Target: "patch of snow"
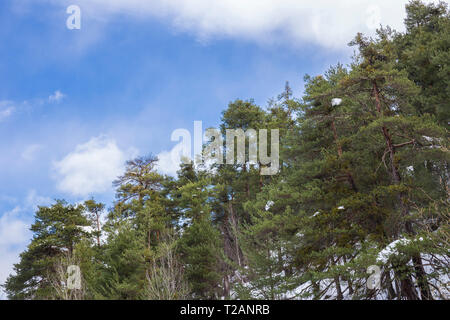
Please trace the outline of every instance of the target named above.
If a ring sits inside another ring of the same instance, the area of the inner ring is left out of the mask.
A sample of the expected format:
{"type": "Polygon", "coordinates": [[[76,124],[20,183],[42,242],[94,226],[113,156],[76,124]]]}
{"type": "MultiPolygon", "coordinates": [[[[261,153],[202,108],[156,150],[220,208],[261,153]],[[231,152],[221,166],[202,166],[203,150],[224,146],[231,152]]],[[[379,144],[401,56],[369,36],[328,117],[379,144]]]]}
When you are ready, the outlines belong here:
{"type": "Polygon", "coordinates": [[[331,100],[331,104],[334,108],[334,106],[338,106],[342,103],[342,99],[338,98],[334,98],[331,100]]]}
{"type": "Polygon", "coordinates": [[[384,264],[388,261],[391,256],[395,256],[399,254],[398,250],[397,245],[404,245],[402,246],[409,244],[411,241],[407,239],[403,238],[394,241],[389,244],[383,249],[380,251],[378,255],[376,260],[381,263],[384,264]]]}
{"type": "Polygon", "coordinates": [[[267,211],[274,205],[274,201],[270,200],[266,203],[265,210],[267,211]]]}

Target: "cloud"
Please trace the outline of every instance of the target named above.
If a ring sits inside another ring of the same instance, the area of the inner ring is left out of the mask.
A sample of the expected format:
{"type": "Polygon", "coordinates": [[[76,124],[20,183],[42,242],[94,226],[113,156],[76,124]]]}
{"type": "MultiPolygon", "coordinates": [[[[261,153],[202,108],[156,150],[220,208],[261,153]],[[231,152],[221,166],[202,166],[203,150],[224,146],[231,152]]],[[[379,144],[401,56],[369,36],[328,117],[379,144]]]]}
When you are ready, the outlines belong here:
{"type": "Polygon", "coordinates": [[[0,218],[0,248],[4,248],[6,246],[10,246],[20,244],[29,239],[28,224],[22,220],[17,217],[22,209],[18,206],[12,210],[4,214],[0,218]]]}
{"type": "Polygon", "coordinates": [[[157,170],[162,173],[168,175],[175,176],[178,174],[176,173],[180,168],[181,160],[183,153],[183,142],[181,142],[176,145],[169,151],[163,151],[157,155],[158,159],[157,170]]]}
{"type": "Polygon", "coordinates": [[[47,99],[37,98],[29,100],[25,100],[21,102],[8,100],[4,100],[0,101],[0,122],[7,119],[14,113],[19,113],[28,110],[30,111],[37,107],[44,105],[47,103],[58,103],[67,96],[57,89],[53,94],[50,95],[47,99]]]}
{"type": "Polygon", "coordinates": [[[0,101],[0,122],[7,119],[8,118],[13,114],[16,108],[13,106],[13,102],[11,101],[3,100],[5,101],[0,101]]]}
{"type": "Polygon", "coordinates": [[[65,156],[62,160],[54,163],[54,168],[56,172],[57,184],[57,188],[61,191],[76,196],[86,196],[94,193],[98,194],[110,191],[112,186],[112,181],[116,179],[123,171],[125,162],[134,151],[132,150],[125,152],[120,149],[114,140],[103,136],[91,138],[87,143],[77,145],[74,151],[65,156]]]}
{"type": "Polygon", "coordinates": [[[12,107],[10,107],[0,111],[0,121],[1,121],[11,116],[15,109],[12,107]]]}
{"type": "Polygon", "coordinates": [[[52,103],[57,103],[61,101],[65,96],[61,91],[57,90],[53,93],[53,94],[49,96],[48,100],[52,103]]]}
{"type": "Polygon", "coordinates": [[[390,0],[342,0],[338,1],[322,0],[224,0],[220,1],[202,0],[154,0],[150,1],[140,0],[80,0],[79,4],[82,10],[90,11],[92,16],[105,18],[115,13],[133,14],[138,17],[154,17],[168,23],[177,30],[193,34],[200,40],[208,40],[217,37],[241,38],[259,41],[283,41],[298,47],[311,42],[327,48],[338,49],[345,48],[347,43],[360,31],[369,34],[374,34],[375,29],[381,24],[390,26],[398,30],[402,30],[405,13],[404,6],[409,0],[394,1],[390,0]]]}
{"type": "Polygon", "coordinates": [[[36,155],[37,152],[43,148],[42,145],[38,144],[33,144],[28,146],[22,151],[21,156],[21,158],[26,161],[30,161],[34,159],[36,155]]]}
{"type": "MultiPolygon", "coordinates": [[[[19,254],[23,251],[19,249],[9,249],[0,245],[0,257],[1,255],[0,264],[0,284],[4,284],[4,283],[13,270],[13,265],[19,262],[19,254]]],[[[0,287],[0,300],[7,300],[6,293],[0,287]]]]}
{"type": "Polygon", "coordinates": [[[37,210],[37,207],[40,206],[51,205],[49,204],[53,201],[52,200],[51,198],[38,195],[36,191],[34,190],[30,190],[27,195],[27,196],[25,200],[25,208],[26,208],[33,211],[37,210]]]}
{"type": "MultiPolygon", "coordinates": [[[[31,231],[29,230],[31,223],[31,216],[29,212],[34,212],[37,208],[38,205],[48,205],[52,202],[50,198],[37,195],[35,190],[29,191],[23,204],[15,206],[13,209],[0,216],[0,284],[3,284],[4,282],[13,270],[13,264],[19,262],[19,255],[25,248],[31,238],[31,231]]],[[[0,300],[6,298],[4,293],[0,288],[0,300]]]]}
{"type": "MultiPolygon", "coordinates": [[[[19,218],[19,214],[22,209],[20,207],[16,207],[11,211],[6,213],[0,217],[0,257],[1,255],[0,264],[0,284],[3,284],[13,270],[13,264],[19,262],[19,255],[22,251],[31,237],[31,233],[29,229],[30,225],[29,222],[19,218]]],[[[5,299],[6,297],[3,291],[0,288],[0,299],[5,299]]]]}

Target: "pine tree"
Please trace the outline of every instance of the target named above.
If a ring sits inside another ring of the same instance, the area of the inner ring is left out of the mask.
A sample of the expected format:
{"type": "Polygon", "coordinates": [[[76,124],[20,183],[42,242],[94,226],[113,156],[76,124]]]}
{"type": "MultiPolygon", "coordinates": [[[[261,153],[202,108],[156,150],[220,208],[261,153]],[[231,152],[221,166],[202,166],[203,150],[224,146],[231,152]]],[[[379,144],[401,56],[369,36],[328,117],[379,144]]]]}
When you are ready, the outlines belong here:
{"type": "Polygon", "coordinates": [[[14,265],[15,274],[9,276],[5,284],[5,289],[10,299],[51,299],[55,294],[51,281],[52,275],[56,273],[55,265],[62,256],[74,257],[74,247],[89,235],[82,229],[90,223],[83,214],[84,210],[83,206],[68,205],[64,200],[58,200],[56,203],[49,207],[40,206],[35,215],[35,221],[31,228],[33,235],[32,241],[27,248],[20,256],[20,262],[14,265]]]}
{"type": "Polygon", "coordinates": [[[181,202],[185,207],[183,219],[186,226],[179,242],[179,252],[185,267],[185,276],[190,286],[193,298],[198,299],[217,299],[224,293],[220,289],[221,278],[220,269],[223,257],[219,231],[212,224],[211,213],[210,198],[214,196],[215,191],[210,189],[210,184],[206,179],[201,179],[196,182],[190,182],[180,187],[181,202]]]}
{"type": "Polygon", "coordinates": [[[101,243],[100,244],[101,232],[101,224],[100,220],[102,212],[106,206],[102,203],[97,203],[92,199],[84,202],[84,205],[86,209],[89,213],[89,217],[95,229],[93,233],[96,238],[97,242],[97,246],[100,247],[101,243]]]}
{"type": "Polygon", "coordinates": [[[417,0],[415,0],[406,5],[406,12],[407,16],[405,20],[406,32],[401,34],[396,34],[394,41],[399,69],[408,72],[408,78],[420,87],[420,94],[414,97],[413,104],[419,115],[430,114],[435,115],[442,125],[448,125],[450,118],[450,109],[448,105],[450,94],[450,69],[449,65],[450,33],[450,13],[447,3],[443,2],[425,4],[417,0]]]}
{"type": "MultiPolygon", "coordinates": [[[[198,166],[183,163],[176,177],[162,176],[157,170],[158,159],[152,155],[127,161],[125,172],[115,181],[116,199],[104,225],[100,221],[105,205],[91,199],[80,205],[72,205],[60,200],[48,207],[39,207],[32,227],[33,237],[4,286],[10,299],[205,299],[233,298],[248,299],[448,299],[449,198],[450,194],[449,111],[449,67],[450,21],[447,3],[427,4],[414,0],[406,6],[405,33],[398,33],[388,27],[380,28],[375,39],[358,34],[350,44],[357,49],[353,62],[346,67],[338,64],[317,77],[305,76],[305,90],[301,99],[295,98],[288,82],[281,94],[262,108],[250,100],[235,100],[223,111],[219,133],[225,143],[222,151],[242,156],[241,162],[198,166]],[[280,171],[274,176],[263,176],[261,159],[253,159],[249,150],[256,145],[258,129],[278,129],[280,134],[280,171]],[[67,267],[72,264],[80,266],[83,288],[74,292],[69,288],[67,267]],[[232,151],[226,134],[229,129],[241,129],[245,134],[245,152],[238,154],[236,138],[232,151]],[[368,269],[375,266],[381,267],[381,287],[368,286],[368,269]]],[[[207,149],[213,141],[202,146],[207,149]]]]}

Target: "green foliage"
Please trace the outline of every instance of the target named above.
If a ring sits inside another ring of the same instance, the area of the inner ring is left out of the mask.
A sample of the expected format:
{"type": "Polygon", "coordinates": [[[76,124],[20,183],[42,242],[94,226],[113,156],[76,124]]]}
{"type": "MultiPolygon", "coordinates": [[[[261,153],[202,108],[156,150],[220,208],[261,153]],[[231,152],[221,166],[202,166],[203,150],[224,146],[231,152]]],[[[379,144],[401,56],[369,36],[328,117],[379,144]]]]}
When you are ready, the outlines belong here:
{"type": "Polygon", "coordinates": [[[82,206],[75,206],[67,204],[65,201],[59,200],[50,207],[40,207],[36,213],[34,223],[30,228],[33,233],[33,237],[26,250],[20,256],[20,262],[14,265],[14,270],[15,274],[10,275],[5,284],[5,289],[10,299],[51,299],[54,295],[54,289],[51,284],[50,279],[51,275],[55,273],[54,266],[60,257],[66,254],[73,257],[75,247],[87,234],[82,228],[89,225],[87,218],[83,215],[84,209],[82,206]]]}
{"type": "Polygon", "coordinates": [[[210,220],[206,217],[200,217],[193,222],[185,231],[180,241],[179,249],[185,269],[185,277],[191,287],[192,297],[196,299],[218,299],[221,293],[219,287],[221,280],[220,268],[221,250],[219,234],[213,227],[210,220]]]}
{"type": "Polygon", "coordinates": [[[337,64],[322,75],[305,77],[305,90],[302,99],[294,98],[289,86],[264,109],[249,100],[234,100],[222,114],[220,132],[225,141],[226,129],[280,129],[280,172],[275,176],[261,176],[261,162],[249,163],[248,147],[245,156],[246,164],[216,164],[211,167],[182,164],[176,178],[163,176],[156,171],[157,157],[139,157],[127,162],[125,173],[115,181],[116,199],[104,224],[100,218],[105,206],[91,199],[76,207],[59,200],[50,207],[39,207],[32,228],[33,238],[4,286],[10,299],[209,299],[230,298],[255,299],[449,299],[448,277],[450,162],[448,126],[449,120],[449,71],[450,20],[446,3],[427,4],[414,0],[406,6],[406,32],[398,33],[387,27],[379,29],[375,40],[358,33],[350,44],[356,48],[355,60],[347,67],[337,64]],[[83,290],[73,295],[63,285],[68,262],[79,265],[83,275],[83,290]],[[368,267],[381,267],[381,286],[375,289],[367,288],[368,267]]]}

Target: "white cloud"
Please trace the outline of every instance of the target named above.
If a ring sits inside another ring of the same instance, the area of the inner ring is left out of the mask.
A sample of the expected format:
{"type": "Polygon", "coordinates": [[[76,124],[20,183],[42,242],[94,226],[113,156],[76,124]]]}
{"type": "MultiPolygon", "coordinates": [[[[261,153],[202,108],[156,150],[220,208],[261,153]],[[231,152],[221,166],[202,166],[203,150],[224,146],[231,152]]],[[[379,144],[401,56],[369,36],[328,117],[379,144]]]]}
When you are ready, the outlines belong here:
{"type": "Polygon", "coordinates": [[[244,38],[259,41],[284,41],[297,46],[307,43],[315,43],[327,48],[342,49],[359,31],[368,34],[374,34],[375,29],[380,24],[389,25],[398,30],[402,30],[405,13],[404,6],[409,0],[394,1],[390,0],[379,0],[375,2],[371,0],[342,0],[338,1],[322,0],[224,0],[220,1],[202,0],[154,0],[150,1],[142,0],[82,0],[78,2],[83,10],[90,10],[97,17],[117,13],[133,14],[139,17],[155,17],[167,22],[177,30],[191,33],[201,40],[206,40],[216,37],[244,38]]]}
{"type": "Polygon", "coordinates": [[[28,229],[29,225],[17,217],[22,209],[18,206],[12,210],[4,214],[0,218],[0,248],[4,248],[5,246],[14,245],[22,243],[28,239],[29,235],[28,229]]]}
{"type": "Polygon", "coordinates": [[[26,161],[30,161],[34,159],[36,155],[37,152],[42,149],[42,145],[38,144],[32,144],[30,145],[29,145],[23,150],[21,154],[21,158],[26,161]]]}
{"type": "MultiPolygon", "coordinates": [[[[48,205],[52,202],[50,198],[38,195],[35,190],[30,190],[27,195],[23,203],[14,207],[12,210],[7,212],[0,216],[0,284],[3,284],[4,282],[13,270],[13,264],[19,262],[19,255],[25,248],[31,238],[31,231],[29,230],[31,223],[31,216],[30,212],[35,212],[38,205],[48,205]]],[[[0,300],[6,298],[5,293],[0,289],[0,300]]]]}
{"type": "Polygon", "coordinates": [[[16,108],[13,106],[13,102],[11,101],[3,100],[5,101],[0,101],[0,122],[10,117],[14,112],[16,108]]]}
{"type": "MultiPolygon", "coordinates": [[[[0,257],[1,255],[0,264],[0,284],[4,284],[4,283],[13,270],[13,264],[18,263],[19,261],[19,255],[22,250],[18,249],[9,249],[0,246],[0,257]]],[[[6,293],[0,287],[0,300],[7,300],[6,293]]]]}
{"type": "MultiPolygon", "coordinates": [[[[13,264],[19,262],[19,255],[23,250],[31,236],[31,232],[29,230],[29,223],[18,216],[22,210],[22,209],[19,205],[12,210],[3,214],[0,218],[0,284],[3,284],[13,269],[13,264]]],[[[6,297],[0,287],[0,299],[5,299],[6,297]]]]}
{"type": "Polygon", "coordinates": [[[38,195],[36,191],[34,190],[30,190],[32,191],[29,191],[25,200],[25,208],[34,212],[37,208],[39,206],[49,205],[52,201],[52,199],[48,197],[38,195]]]}
{"type": "Polygon", "coordinates": [[[62,91],[56,90],[53,94],[49,96],[48,100],[51,102],[57,103],[61,101],[65,96],[66,95],[61,92],[62,91]]]}
{"type": "Polygon", "coordinates": [[[114,140],[103,136],[91,138],[87,143],[76,146],[75,150],[64,157],[61,161],[54,163],[54,169],[56,170],[58,182],[57,186],[59,190],[75,196],[86,196],[93,193],[102,193],[110,191],[112,186],[112,181],[116,179],[119,175],[123,173],[125,162],[134,150],[124,152],[119,148],[114,140]]]}
{"type": "Polygon", "coordinates": [[[183,153],[183,142],[180,142],[173,147],[170,151],[163,151],[157,155],[159,160],[157,166],[157,170],[162,173],[167,175],[176,176],[176,172],[180,169],[181,160],[183,153]]]}
{"type": "Polygon", "coordinates": [[[14,110],[14,108],[12,107],[10,107],[0,111],[0,121],[1,121],[7,118],[12,115],[12,114],[14,110]]]}
{"type": "Polygon", "coordinates": [[[61,92],[62,91],[57,90],[47,98],[43,99],[44,98],[35,98],[35,99],[19,101],[5,100],[0,101],[0,122],[8,118],[15,113],[19,113],[25,111],[31,111],[35,108],[43,105],[47,103],[58,103],[67,96],[61,92]]]}

